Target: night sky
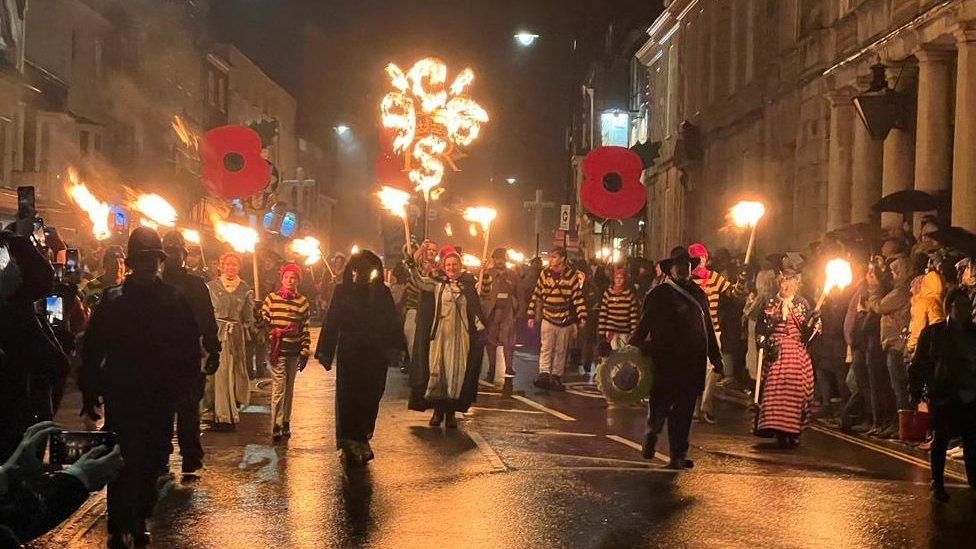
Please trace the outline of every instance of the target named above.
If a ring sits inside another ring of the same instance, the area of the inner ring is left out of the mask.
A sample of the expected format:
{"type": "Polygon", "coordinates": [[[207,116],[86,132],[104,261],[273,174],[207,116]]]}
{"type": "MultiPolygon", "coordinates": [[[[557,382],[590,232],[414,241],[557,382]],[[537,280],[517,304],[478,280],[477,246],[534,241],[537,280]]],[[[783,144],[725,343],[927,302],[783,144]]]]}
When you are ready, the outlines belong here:
{"type": "MultiPolygon", "coordinates": [[[[572,39],[580,39],[579,59],[586,57],[609,20],[648,26],[661,7],[655,0],[363,0],[338,2],[326,0],[214,0],[211,16],[221,41],[233,42],[299,99],[299,132],[320,141],[334,139],[331,128],[339,122],[351,125],[362,147],[351,176],[344,177],[342,184],[354,187],[337,192],[341,200],[349,192],[363,194],[375,186],[367,174],[375,153],[379,103],[389,84],[382,68],[391,61],[406,69],[416,60],[433,54],[448,63],[449,78],[468,65],[478,75],[470,94],[490,112],[492,120],[460,165],[462,172],[448,175],[444,186],[467,201],[493,202],[512,220],[524,217],[519,203],[541,185],[554,199],[567,180],[568,156],[565,150],[565,128],[569,115],[569,98],[574,89],[572,39]],[[522,48],[513,41],[513,34],[525,28],[543,36],[532,48],[522,48]],[[503,179],[512,174],[520,179],[516,189],[508,188],[503,179]]],[[[512,239],[524,231],[525,225],[507,224],[512,239]]],[[[342,226],[336,232],[346,235],[365,228],[342,226]]]]}

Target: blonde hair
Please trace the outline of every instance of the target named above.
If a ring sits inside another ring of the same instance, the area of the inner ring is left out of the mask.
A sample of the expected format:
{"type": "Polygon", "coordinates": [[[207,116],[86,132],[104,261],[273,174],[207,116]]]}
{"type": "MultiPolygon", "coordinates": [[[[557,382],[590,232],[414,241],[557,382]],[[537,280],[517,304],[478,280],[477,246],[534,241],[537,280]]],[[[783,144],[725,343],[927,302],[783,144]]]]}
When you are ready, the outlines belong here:
{"type": "Polygon", "coordinates": [[[218,266],[224,266],[225,262],[231,259],[235,259],[239,265],[242,264],[242,258],[240,254],[236,252],[231,251],[223,254],[219,257],[219,261],[218,266]]]}

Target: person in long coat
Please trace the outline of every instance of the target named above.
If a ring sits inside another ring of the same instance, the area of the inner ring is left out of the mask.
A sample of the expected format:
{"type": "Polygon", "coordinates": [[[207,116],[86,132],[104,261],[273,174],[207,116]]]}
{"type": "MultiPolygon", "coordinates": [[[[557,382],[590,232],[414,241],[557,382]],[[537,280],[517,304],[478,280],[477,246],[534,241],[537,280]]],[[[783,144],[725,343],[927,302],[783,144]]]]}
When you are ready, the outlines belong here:
{"type": "Polygon", "coordinates": [[[932,476],[932,498],[945,503],[950,498],[944,487],[944,475],[946,452],[953,437],[961,437],[968,483],[976,491],[976,326],[972,318],[972,303],[963,289],[954,289],[946,296],[945,307],[949,312],[948,321],[927,325],[921,332],[909,370],[909,391],[912,404],[917,406],[924,396],[927,400],[934,432],[930,456],[932,476]]]}
{"type": "Polygon", "coordinates": [[[648,293],[642,305],[642,314],[636,330],[630,340],[630,344],[641,348],[644,354],[649,354],[653,364],[653,384],[650,397],[647,432],[642,446],[642,457],[653,460],[658,436],[667,421],[670,452],[670,469],[685,469],[693,467],[693,462],[687,458],[690,431],[695,404],[705,387],[706,368],[709,361],[720,375],[724,366],[713,324],[710,320],[707,295],[691,278],[691,269],[698,265],[700,258],[692,258],[682,246],[674,251],[670,258],[661,262],[662,269],[669,273],[667,281],[657,286],[648,293]]]}
{"type": "MultiPolygon", "coordinates": [[[[421,296],[421,306],[431,306],[422,315],[418,309],[418,333],[429,334],[428,347],[429,356],[426,371],[411,372],[411,393],[410,409],[423,411],[430,408],[435,409],[429,424],[438,428],[443,422],[447,428],[457,428],[455,412],[465,412],[476,398],[484,346],[480,341],[479,333],[483,331],[486,325],[474,278],[463,270],[460,256],[452,247],[446,246],[440,253],[443,276],[425,284],[421,296]],[[433,320],[428,331],[420,332],[420,319],[429,317],[433,320]],[[433,302],[423,299],[428,292],[433,302]]],[[[423,367],[423,362],[415,365],[423,367]]]]}
{"type": "Polygon", "coordinates": [[[812,312],[808,302],[797,294],[799,286],[799,275],[790,271],[779,274],[779,293],[766,303],[756,330],[765,351],[762,367],[762,381],[755,420],[754,432],[757,436],[765,438],[775,437],[778,444],[785,447],[798,445],[801,430],[810,422],[814,390],[814,377],[812,361],[805,345],[809,338],[809,322],[812,312]]]}
{"type": "Polygon", "coordinates": [[[214,374],[207,377],[202,417],[205,421],[212,421],[214,431],[233,431],[239,420],[239,410],[249,404],[250,392],[247,361],[248,356],[246,343],[253,333],[255,321],[253,312],[254,294],[249,285],[239,277],[241,258],[236,252],[228,252],[220,257],[220,276],[207,284],[212,302],[217,323],[219,340],[222,348],[218,368],[214,374]]]}
{"type": "Polygon", "coordinates": [[[343,274],[342,282],[336,288],[317,343],[316,358],[329,371],[337,358],[335,411],[337,448],[342,452],[344,462],[350,466],[364,464],[375,457],[369,443],[373,435],[381,398],[385,390],[388,367],[398,354],[406,352],[406,342],[395,307],[391,291],[383,282],[383,267],[379,258],[368,249],[353,255],[343,274]]]}

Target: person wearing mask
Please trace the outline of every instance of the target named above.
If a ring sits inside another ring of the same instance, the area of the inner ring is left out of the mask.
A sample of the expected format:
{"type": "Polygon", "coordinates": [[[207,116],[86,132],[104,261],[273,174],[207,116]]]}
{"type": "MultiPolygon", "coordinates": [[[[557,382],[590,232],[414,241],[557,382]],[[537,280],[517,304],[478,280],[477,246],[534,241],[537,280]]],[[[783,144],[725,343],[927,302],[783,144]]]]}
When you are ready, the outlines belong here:
{"type": "MultiPolygon", "coordinates": [[[[193,310],[193,319],[201,335],[201,343],[205,358],[199,371],[182,384],[186,392],[175,401],[176,428],[182,463],[181,467],[183,477],[189,479],[196,478],[203,467],[203,448],[200,442],[200,409],[205,387],[205,376],[214,374],[219,367],[221,346],[218,338],[216,320],[209,290],[203,278],[189,272],[184,262],[188,252],[183,234],[177,230],[172,230],[164,235],[162,242],[166,255],[162,275],[163,282],[176,288],[193,310]]],[[[168,472],[168,463],[164,463],[164,470],[168,472]]]]}
{"type": "Polygon", "coordinates": [[[961,437],[963,446],[967,479],[972,489],[976,492],[976,329],[972,317],[973,304],[964,291],[955,289],[946,296],[945,307],[949,312],[948,321],[929,324],[921,332],[909,370],[910,400],[916,407],[923,397],[927,399],[934,433],[930,454],[933,499],[944,503],[950,499],[944,484],[946,452],[953,437],[961,437]]]}
{"type": "MultiPolygon", "coordinates": [[[[720,345],[722,340],[721,326],[719,322],[719,304],[722,296],[734,296],[735,289],[732,283],[718,271],[711,268],[709,264],[709,254],[707,249],[702,243],[694,243],[688,247],[689,256],[701,260],[692,273],[693,279],[705,293],[708,299],[709,306],[708,313],[720,345]]],[[[712,369],[706,375],[706,383],[702,397],[698,417],[701,421],[711,424],[715,423],[714,411],[715,405],[715,389],[719,380],[717,372],[722,369],[712,369]]]]}
{"type": "Polygon", "coordinates": [[[880,326],[881,346],[885,356],[885,361],[895,402],[894,413],[889,419],[890,428],[881,434],[886,438],[896,436],[898,429],[898,410],[909,410],[910,403],[909,399],[905,356],[906,334],[911,318],[910,303],[911,299],[910,286],[914,274],[910,262],[904,257],[898,257],[890,263],[889,268],[893,281],[892,288],[880,300],[871,302],[869,306],[872,312],[880,315],[880,326]]]}
{"type": "Polygon", "coordinates": [[[598,316],[598,331],[601,338],[608,343],[611,349],[617,350],[627,345],[630,337],[635,331],[639,318],[637,299],[632,288],[627,285],[626,270],[619,268],[614,271],[613,285],[605,290],[601,299],[598,316]]]}
{"type": "Polygon", "coordinates": [[[798,445],[801,431],[812,420],[812,406],[814,394],[814,375],[812,361],[805,347],[810,338],[810,318],[813,313],[808,302],[797,294],[800,284],[799,275],[791,271],[785,271],[778,276],[779,291],[776,296],[765,304],[758,323],[757,334],[765,350],[758,404],[755,420],[754,435],[764,438],[775,438],[779,446],[784,448],[798,445]]]}
{"type": "MultiPolygon", "coordinates": [[[[422,333],[428,334],[429,350],[429,370],[415,372],[414,367],[422,367],[424,363],[416,363],[411,370],[411,396],[409,408],[418,411],[435,409],[429,423],[431,427],[439,427],[443,421],[447,429],[457,428],[455,412],[465,412],[476,399],[483,351],[478,335],[485,330],[485,319],[477,292],[475,279],[463,270],[460,256],[452,246],[441,248],[439,269],[444,273],[433,279],[420,279],[422,294],[432,294],[431,310],[417,312],[421,316],[434,318],[430,329],[422,333]]],[[[422,299],[420,308],[426,308],[426,302],[422,299]]]]}
{"type": "Polygon", "coordinates": [[[659,434],[667,421],[670,453],[669,469],[690,469],[695,465],[688,457],[690,431],[695,404],[704,389],[706,371],[709,361],[720,374],[723,364],[713,324],[709,321],[707,296],[691,278],[691,270],[700,264],[700,259],[691,257],[684,248],[679,248],[661,265],[669,274],[669,279],[649,292],[642,306],[642,313],[636,329],[630,340],[630,344],[638,347],[652,359],[654,379],[650,397],[647,430],[642,447],[642,457],[653,460],[659,434]]]}
{"type": "Polygon", "coordinates": [[[363,465],[374,458],[370,443],[374,430],[380,402],[385,388],[388,366],[399,359],[392,356],[406,353],[406,342],[395,308],[391,292],[383,282],[383,267],[379,257],[369,250],[363,250],[351,257],[348,268],[344,270],[343,280],[336,288],[316,348],[316,357],[326,370],[330,370],[335,359],[337,370],[336,374],[335,423],[337,448],[342,452],[342,460],[349,466],[363,465]]]}
{"type": "Polygon", "coordinates": [[[109,482],[116,478],[123,464],[120,447],[116,445],[112,448],[100,446],[88,451],[63,471],[46,472],[47,467],[39,458],[49,438],[63,429],[55,422],[40,422],[29,427],[13,454],[0,467],[0,547],[19,547],[44,534],[62,523],[86,501],[91,493],[99,491],[109,482]]]}
{"type": "Polygon", "coordinates": [[[145,525],[156,501],[155,483],[159,469],[169,450],[173,405],[185,394],[184,381],[199,375],[201,358],[200,335],[191,306],[177,289],[162,282],[158,273],[166,257],[159,235],[149,227],[138,227],[130,234],[126,263],[131,273],[122,285],[108,289],[93,314],[83,341],[83,414],[94,416],[93,404],[100,396],[105,402],[105,429],[116,434],[125,463],[117,479],[108,484],[108,526],[110,546],[147,545],[150,539],[145,525]]]}
{"type": "Polygon", "coordinates": [[[282,266],[280,270],[280,288],[265,297],[261,310],[262,318],[269,328],[269,351],[272,379],[271,407],[272,413],[272,440],[277,442],[291,435],[290,424],[296,374],[306,367],[310,355],[309,306],[308,299],[298,293],[301,274],[301,269],[292,262],[282,266]]]}
{"type": "Polygon", "coordinates": [[[507,250],[503,248],[496,248],[491,255],[491,266],[486,269],[481,280],[480,296],[482,301],[482,309],[487,316],[486,348],[489,362],[488,381],[494,381],[496,373],[498,350],[501,349],[504,359],[507,392],[511,390],[511,380],[515,377],[514,360],[515,332],[516,315],[519,309],[519,280],[515,272],[507,267],[507,250]]]}
{"type": "Polygon", "coordinates": [[[580,276],[576,270],[568,266],[565,248],[558,247],[552,249],[549,254],[549,267],[542,271],[534,289],[528,310],[529,328],[534,330],[537,324],[541,327],[541,339],[539,359],[539,373],[534,383],[535,387],[560,391],[564,390],[562,379],[567,362],[569,348],[574,334],[579,327],[585,325],[587,318],[586,304],[580,276]]]}
{"type": "Polygon", "coordinates": [[[254,294],[249,285],[240,278],[241,256],[235,252],[227,252],[220,257],[219,277],[206,284],[216,320],[217,334],[221,350],[216,371],[206,377],[202,416],[203,421],[212,423],[211,431],[222,432],[234,431],[239,420],[239,410],[250,403],[250,387],[247,364],[248,360],[247,343],[254,331],[254,294]]]}

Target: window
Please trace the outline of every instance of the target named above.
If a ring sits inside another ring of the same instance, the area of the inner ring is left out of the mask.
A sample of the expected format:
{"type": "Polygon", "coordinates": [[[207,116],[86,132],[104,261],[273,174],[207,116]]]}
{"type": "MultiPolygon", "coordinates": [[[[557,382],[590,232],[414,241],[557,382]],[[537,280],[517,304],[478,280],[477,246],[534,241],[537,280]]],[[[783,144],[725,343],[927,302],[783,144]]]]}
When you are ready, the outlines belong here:
{"type": "Polygon", "coordinates": [[[83,130],[79,134],[80,144],[80,150],[83,157],[89,155],[90,149],[90,132],[83,130]]]}
{"type": "Polygon", "coordinates": [[[227,111],[227,79],[224,75],[218,78],[217,95],[217,104],[220,111],[226,113],[227,111]]]}
{"type": "Polygon", "coordinates": [[[208,71],[208,75],[207,102],[212,106],[216,106],[216,75],[212,69],[208,71]]]}
{"type": "Polygon", "coordinates": [[[678,95],[677,96],[678,76],[678,61],[677,56],[678,50],[674,45],[668,47],[666,56],[667,60],[667,95],[665,135],[670,137],[674,129],[676,129],[677,105],[678,95]]]}
{"type": "Polygon", "coordinates": [[[94,136],[94,150],[100,152],[102,149],[102,137],[100,133],[95,133],[94,136]]]}

